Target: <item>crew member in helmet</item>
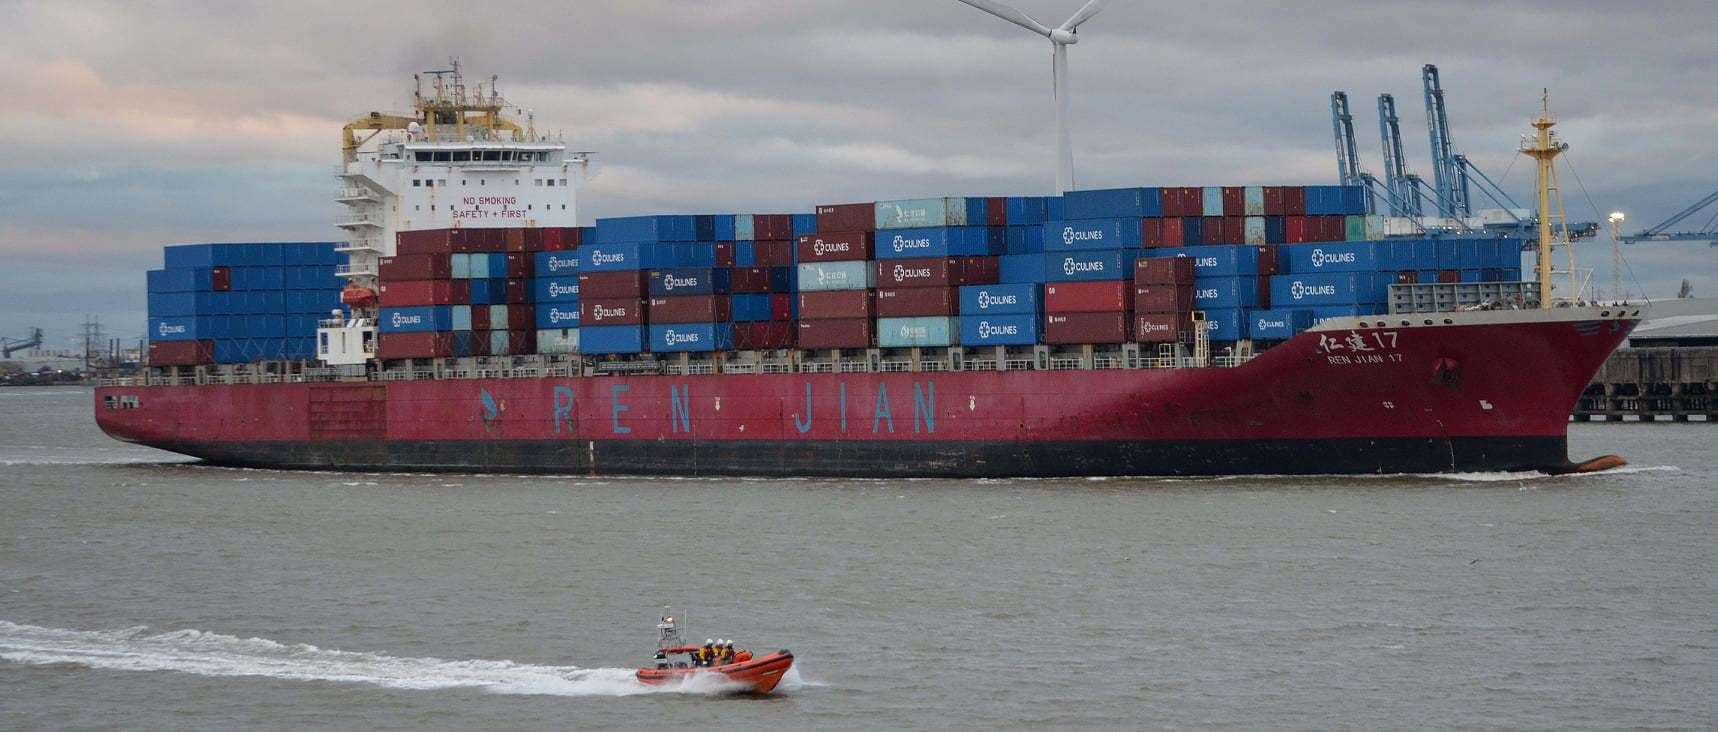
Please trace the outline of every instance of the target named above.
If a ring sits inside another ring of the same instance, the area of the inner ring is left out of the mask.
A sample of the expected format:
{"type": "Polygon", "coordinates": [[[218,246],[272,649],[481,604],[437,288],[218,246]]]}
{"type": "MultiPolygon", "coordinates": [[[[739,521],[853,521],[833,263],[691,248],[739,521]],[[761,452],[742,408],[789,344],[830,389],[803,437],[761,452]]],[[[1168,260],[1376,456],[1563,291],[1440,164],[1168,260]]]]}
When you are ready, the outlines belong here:
{"type": "Polygon", "coordinates": [[[722,658],[724,664],[734,663],[736,654],[734,643],[731,639],[726,639],[724,642],[722,658]]]}
{"type": "Polygon", "coordinates": [[[669,664],[667,653],[659,649],[654,656],[655,668],[662,669],[668,668],[669,664]]]}
{"type": "Polygon", "coordinates": [[[706,639],[705,644],[695,653],[694,662],[694,666],[710,666],[715,657],[714,646],[715,642],[714,639],[706,639]]]}

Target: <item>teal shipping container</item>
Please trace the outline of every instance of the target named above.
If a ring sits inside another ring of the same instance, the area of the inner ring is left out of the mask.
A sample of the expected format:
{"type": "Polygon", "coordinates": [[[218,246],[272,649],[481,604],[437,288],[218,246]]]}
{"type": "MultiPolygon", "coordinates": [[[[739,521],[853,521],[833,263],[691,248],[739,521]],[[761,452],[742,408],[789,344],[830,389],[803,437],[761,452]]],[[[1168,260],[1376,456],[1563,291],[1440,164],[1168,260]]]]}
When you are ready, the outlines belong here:
{"type": "Polygon", "coordinates": [[[958,332],[958,318],[940,316],[921,317],[878,318],[877,322],[876,335],[879,347],[890,348],[921,347],[942,347],[956,345],[955,337],[958,332]]]}

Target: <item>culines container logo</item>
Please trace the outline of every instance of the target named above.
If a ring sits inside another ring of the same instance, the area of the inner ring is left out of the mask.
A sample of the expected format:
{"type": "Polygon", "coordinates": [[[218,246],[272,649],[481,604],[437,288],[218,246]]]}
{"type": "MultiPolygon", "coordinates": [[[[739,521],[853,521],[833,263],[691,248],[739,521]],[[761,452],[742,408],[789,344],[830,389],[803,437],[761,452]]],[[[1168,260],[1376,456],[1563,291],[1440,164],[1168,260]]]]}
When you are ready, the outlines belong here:
{"type": "Polygon", "coordinates": [[[671,290],[677,287],[694,287],[698,286],[698,280],[695,276],[682,278],[676,277],[672,275],[666,275],[663,279],[663,288],[666,290],[671,290]]]}
{"type": "Polygon", "coordinates": [[[1141,319],[1138,330],[1144,333],[1169,332],[1170,328],[1169,323],[1158,322],[1141,319]]]}
{"type": "Polygon", "coordinates": [[[1014,294],[1000,295],[993,295],[987,291],[980,291],[977,298],[977,304],[980,309],[988,309],[991,305],[1002,306],[1010,306],[1018,304],[1018,296],[1014,294]]]}
{"type": "Polygon", "coordinates": [[[626,257],[624,253],[618,253],[606,254],[600,251],[593,251],[591,256],[593,265],[598,265],[611,263],[618,264],[626,261],[626,257]]]}
{"type": "Polygon", "coordinates": [[[988,339],[994,336],[1012,336],[1019,335],[1019,327],[1017,324],[993,325],[987,321],[980,321],[978,328],[980,339],[988,339]]]}
{"type": "Polygon", "coordinates": [[[671,345],[680,344],[694,344],[700,341],[699,333],[695,332],[678,332],[672,329],[668,329],[664,331],[664,338],[665,344],[671,345]]]}
{"type": "Polygon", "coordinates": [[[187,332],[187,326],[180,324],[174,325],[163,322],[158,325],[158,331],[159,335],[164,336],[179,334],[183,334],[187,332]]]}
{"type": "Polygon", "coordinates": [[[548,287],[548,293],[550,297],[559,297],[565,295],[571,295],[575,296],[579,294],[579,289],[576,284],[570,285],[563,285],[559,283],[551,282],[548,287]]]}
{"type": "Polygon", "coordinates": [[[552,272],[558,272],[564,269],[577,269],[577,263],[575,259],[556,257],[551,257],[547,259],[548,265],[548,269],[552,272]]]}
{"type": "Polygon", "coordinates": [[[892,241],[892,247],[895,252],[899,253],[911,249],[919,249],[930,248],[931,242],[928,238],[908,239],[900,235],[895,235],[892,241]]]}
{"type": "Polygon", "coordinates": [[[1106,269],[1102,260],[1080,261],[1072,257],[1064,258],[1063,267],[1062,267],[1065,276],[1071,276],[1078,272],[1102,272],[1106,269]]]}
{"type": "Polygon", "coordinates": [[[1257,328],[1262,331],[1272,329],[1283,330],[1289,328],[1285,320],[1269,320],[1261,317],[1257,322],[1257,328]]]}
{"type": "Polygon", "coordinates": [[[600,321],[606,318],[623,318],[627,316],[627,311],[625,307],[608,308],[601,305],[596,305],[592,307],[593,313],[593,320],[600,321]]]}
{"type": "Polygon", "coordinates": [[[422,324],[423,319],[422,315],[408,315],[396,312],[392,314],[390,322],[393,328],[400,328],[409,325],[415,325],[422,324]]]}
{"type": "Polygon", "coordinates": [[[898,282],[910,279],[928,278],[931,277],[931,271],[929,267],[924,268],[910,269],[898,264],[893,267],[892,273],[894,280],[898,282]]]}
{"type": "Polygon", "coordinates": [[[1204,300],[1216,300],[1219,296],[1219,292],[1217,288],[1198,289],[1195,294],[1195,299],[1204,300]]]}
{"type": "Polygon", "coordinates": [[[577,322],[579,319],[579,311],[575,310],[564,310],[557,308],[551,308],[549,311],[549,320],[551,323],[572,322],[577,322]]]}
{"type": "Polygon", "coordinates": [[[819,256],[823,256],[827,254],[847,252],[851,249],[848,243],[844,241],[836,242],[826,242],[820,238],[814,241],[813,248],[814,255],[819,256]]]}
{"type": "Polygon", "coordinates": [[[1355,252],[1337,252],[1327,253],[1320,248],[1315,248],[1311,253],[1310,258],[1312,265],[1316,268],[1320,268],[1327,264],[1335,264],[1342,263],[1351,264],[1356,262],[1357,258],[1355,252]]]}
{"type": "Polygon", "coordinates": [[[1105,233],[1101,230],[1077,230],[1071,226],[1064,228],[1062,239],[1065,245],[1071,245],[1078,241],[1102,241],[1105,233]]]}
{"type": "Polygon", "coordinates": [[[1300,281],[1296,281],[1291,284],[1290,291],[1291,299],[1298,300],[1311,296],[1336,296],[1336,286],[1332,284],[1309,286],[1300,281]]]}

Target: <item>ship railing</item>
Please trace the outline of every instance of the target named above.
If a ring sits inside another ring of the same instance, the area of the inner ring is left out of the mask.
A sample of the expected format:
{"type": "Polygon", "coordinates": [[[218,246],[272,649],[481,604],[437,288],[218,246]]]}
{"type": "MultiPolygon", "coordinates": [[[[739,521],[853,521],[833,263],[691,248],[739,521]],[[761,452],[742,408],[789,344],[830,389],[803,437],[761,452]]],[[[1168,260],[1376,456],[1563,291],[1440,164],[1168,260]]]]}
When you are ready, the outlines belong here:
{"type": "Polygon", "coordinates": [[[1092,362],[1092,369],[1119,369],[1123,367],[1123,361],[1120,357],[1110,356],[1094,356],[1092,362]]]}
{"type": "Polygon", "coordinates": [[[724,363],[723,368],[724,373],[735,374],[752,374],[759,373],[762,364],[754,362],[733,361],[724,363]]]}
{"type": "Polygon", "coordinates": [[[879,362],[879,366],[878,370],[882,372],[905,372],[910,370],[911,362],[902,360],[889,360],[879,362]]]}
{"type": "Polygon", "coordinates": [[[998,361],[991,359],[966,359],[963,364],[964,371],[994,371],[998,370],[998,361]]]}
{"type": "Polygon", "coordinates": [[[759,368],[762,373],[792,373],[795,369],[794,364],[790,361],[771,360],[760,363],[759,368]]]}
{"type": "Polygon", "coordinates": [[[857,360],[853,361],[843,361],[839,363],[836,370],[842,373],[863,373],[869,371],[867,360],[857,360]]]}
{"type": "Polygon", "coordinates": [[[920,370],[924,372],[943,372],[949,370],[947,363],[943,361],[935,360],[930,361],[920,361],[920,370]]]}
{"type": "Polygon", "coordinates": [[[1013,371],[1018,370],[1032,370],[1034,363],[1032,359],[1005,359],[1003,363],[1005,370],[1013,371]]]}
{"type": "Polygon", "coordinates": [[[1076,358],[1053,358],[1049,359],[1050,370],[1080,370],[1083,366],[1083,359],[1075,357],[1076,358]]]}
{"type": "Polygon", "coordinates": [[[834,373],[836,370],[836,363],[827,361],[808,361],[802,363],[799,369],[801,373],[834,373]]]}
{"type": "Polygon", "coordinates": [[[377,266],[373,263],[348,263],[335,265],[335,275],[340,276],[364,275],[373,276],[377,274],[377,266]]]}
{"type": "MultiPolygon", "coordinates": [[[[665,373],[672,375],[706,375],[716,373],[714,364],[706,362],[683,364],[668,364],[665,368],[665,373]]],[[[724,369],[729,373],[737,373],[732,368],[724,369]]]]}

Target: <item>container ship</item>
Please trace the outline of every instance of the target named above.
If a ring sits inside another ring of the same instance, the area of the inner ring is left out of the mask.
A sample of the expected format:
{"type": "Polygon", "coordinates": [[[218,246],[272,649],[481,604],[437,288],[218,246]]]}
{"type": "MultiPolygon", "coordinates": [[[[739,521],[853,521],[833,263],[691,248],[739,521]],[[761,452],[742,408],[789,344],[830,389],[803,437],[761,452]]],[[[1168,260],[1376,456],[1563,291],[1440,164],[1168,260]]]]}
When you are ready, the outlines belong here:
{"type": "MultiPolygon", "coordinates": [[[[149,272],[149,367],[145,375],[100,386],[93,411],[107,434],[223,465],[297,469],[671,475],[961,477],[1395,473],[1574,469],[1565,446],[1569,412],[1594,372],[1644,315],[1641,305],[1599,306],[1553,297],[1549,266],[1552,223],[1540,222],[1539,281],[1522,282],[1522,239],[1470,231],[1396,230],[1360,186],[1162,186],[1070,191],[1058,196],[950,197],[826,205],[801,213],[631,216],[579,227],[575,196],[590,159],[517,120],[492,84],[467,87],[455,68],[418,87],[412,114],[370,113],[345,127],[337,200],[347,208],[339,241],[169,245],[162,269],[149,272]]],[[[1537,122],[1542,182],[1557,148],[1548,113],[1537,122]]]]}

